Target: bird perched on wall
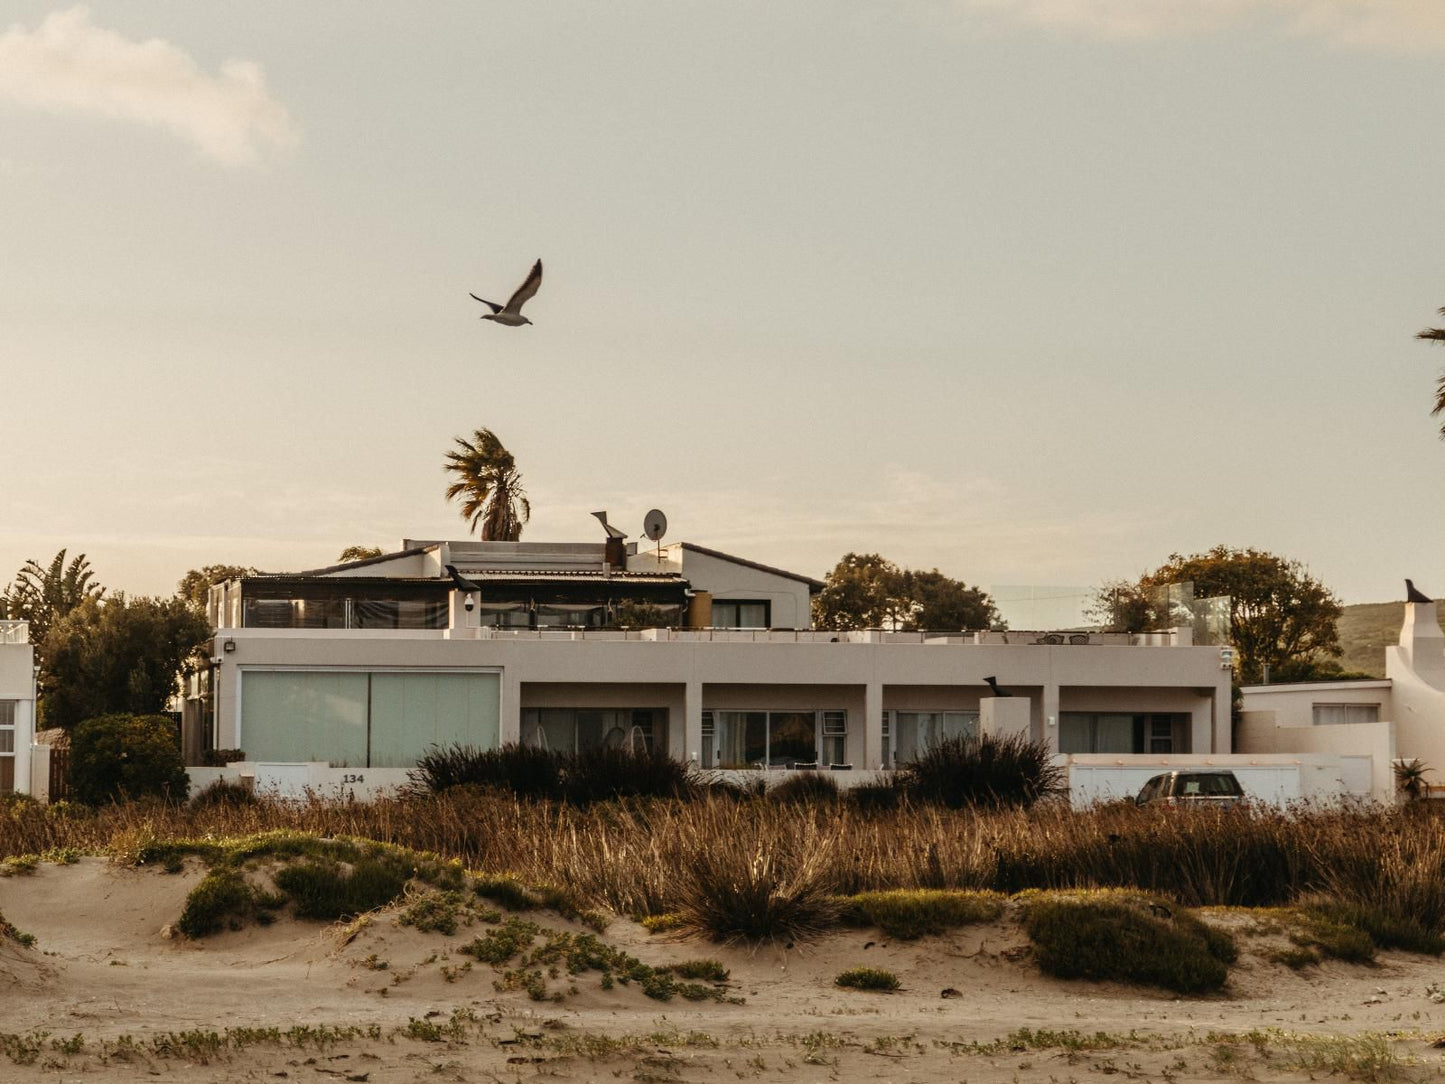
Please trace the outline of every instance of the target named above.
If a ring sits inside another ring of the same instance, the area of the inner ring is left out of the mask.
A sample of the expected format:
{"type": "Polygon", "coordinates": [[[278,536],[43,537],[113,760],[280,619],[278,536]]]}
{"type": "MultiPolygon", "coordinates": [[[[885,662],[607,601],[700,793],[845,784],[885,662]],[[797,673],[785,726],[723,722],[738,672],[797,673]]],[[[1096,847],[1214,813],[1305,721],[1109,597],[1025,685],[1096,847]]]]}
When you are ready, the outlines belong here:
{"type": "Polygon", "coordinates": [[[492,312],[480,318],[508,326],[517,326],[533,323],[529,319],[521,315],[521,307],[535,295],[541,283],[543,271],[542,262],[539,257],[525,280],[504,305],[499,305],[481,298],[474,294],[468,295],[491,308],[492,312]]]}

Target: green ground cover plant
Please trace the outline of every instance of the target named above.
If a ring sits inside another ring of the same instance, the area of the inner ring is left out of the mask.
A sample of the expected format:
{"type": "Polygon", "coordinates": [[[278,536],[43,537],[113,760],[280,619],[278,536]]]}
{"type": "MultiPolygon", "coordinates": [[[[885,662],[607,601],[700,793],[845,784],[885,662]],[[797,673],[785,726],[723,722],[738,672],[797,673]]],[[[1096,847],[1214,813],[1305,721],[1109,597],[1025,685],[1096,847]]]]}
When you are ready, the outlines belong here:
{"type": "Polygon", "coordinates": [[[883,969],[860,966],[843,971],[834,979],[837,986],[869,991],[891,992],[900,989],[900,981],[894,973],[883,969]]]}
{"type": "Polygon", "coordinates": [[[1003,912],[1003,897],[993,892],[935,889],[895,889],[862,893],[842,899],[840,906],[841,920],[852,925],[874,925],[893,938],[912,939],[941,933],[951,928],[997,920],[1003,912]]]}
{"type": "Polygon", "coordinates": [[[1100,891],[1073,896],[1043,896],[1027,901],[1024,926],[1034,946],[1035,958],[1043,971],[1060,978],[1122,981],[1159,986],[1189,995],[1219,991],[1227,981],[1228,967],[1238,956],[1230,936],[1210,927],[1180,907],[1159,897],[1118,891],[1100,891]]]}

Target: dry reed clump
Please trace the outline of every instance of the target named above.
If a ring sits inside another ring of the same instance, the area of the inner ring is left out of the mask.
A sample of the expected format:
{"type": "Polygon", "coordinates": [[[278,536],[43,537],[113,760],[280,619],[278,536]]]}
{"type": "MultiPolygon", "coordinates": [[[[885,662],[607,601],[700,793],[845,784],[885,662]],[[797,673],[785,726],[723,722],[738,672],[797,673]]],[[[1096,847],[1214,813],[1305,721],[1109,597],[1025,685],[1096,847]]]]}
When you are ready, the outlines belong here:
{"type": "MultiPolygon", "coordinates": [[[[134,802],[91,809],[20,801],[0,805],[0,858],[67,849],[88,853],[155,857],[155,840],[226,840],[275,830],[378,841],[455,859],[473,871],[510,874],[529,884],[554,884],[585,905],[641,917],[680,911],[707,886],[729,886],[737,908],[761,916],[795,899],[806,926],[827,916],[802,903],[817,897],[896,889],[1075,889],[1108,886],[1158,893],[1185,905],[1275,906],[1319,895],[1353,908],[1350,924],[1364,926],[1379,945],[1438,952],[1445,929],[1445,810],[1161,810],[1112,807],[1078,812],[1054,806],[988,811],[955,810],[901,802],[897,808],[859,809],[849,802],[778,802],[711,792],[693,800],[629,799],[579,807],[458,787],[438,795],[364,803],[320,800],[205,806],[134,802]]],[[[706,917],[702,900],[692,918],[706,917]]]]}

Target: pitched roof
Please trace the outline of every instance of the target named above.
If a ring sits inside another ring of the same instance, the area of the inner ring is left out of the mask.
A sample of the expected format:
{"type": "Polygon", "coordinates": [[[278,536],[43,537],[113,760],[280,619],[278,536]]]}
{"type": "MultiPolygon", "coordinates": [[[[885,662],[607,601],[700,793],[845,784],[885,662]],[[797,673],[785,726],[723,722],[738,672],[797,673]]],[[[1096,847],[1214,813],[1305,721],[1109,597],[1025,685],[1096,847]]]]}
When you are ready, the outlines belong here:
{"type": "Polygon", "coordinates": [[[677,544],[684,549],[736,564],[783,577],[806,583],[812,594],[820,591],[826,586],[824,582],[810,577],[739,557],[689,542],[681,542],[677,544]]]}

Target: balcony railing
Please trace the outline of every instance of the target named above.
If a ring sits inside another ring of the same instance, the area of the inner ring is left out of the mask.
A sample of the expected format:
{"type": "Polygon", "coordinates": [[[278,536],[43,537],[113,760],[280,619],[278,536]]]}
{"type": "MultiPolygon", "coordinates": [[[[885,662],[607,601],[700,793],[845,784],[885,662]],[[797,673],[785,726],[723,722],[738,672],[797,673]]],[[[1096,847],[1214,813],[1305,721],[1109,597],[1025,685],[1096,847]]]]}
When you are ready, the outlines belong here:
{"type": "Polygon", "coordinates": [[[0,620],[0,644],[29,644],[28,621],[19,620],[0,620]]]}

